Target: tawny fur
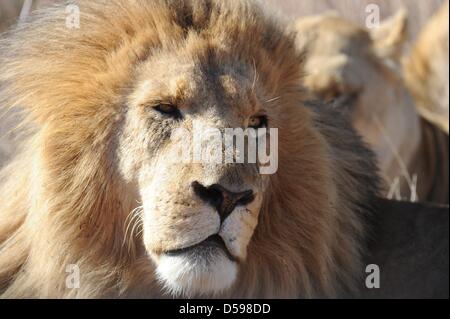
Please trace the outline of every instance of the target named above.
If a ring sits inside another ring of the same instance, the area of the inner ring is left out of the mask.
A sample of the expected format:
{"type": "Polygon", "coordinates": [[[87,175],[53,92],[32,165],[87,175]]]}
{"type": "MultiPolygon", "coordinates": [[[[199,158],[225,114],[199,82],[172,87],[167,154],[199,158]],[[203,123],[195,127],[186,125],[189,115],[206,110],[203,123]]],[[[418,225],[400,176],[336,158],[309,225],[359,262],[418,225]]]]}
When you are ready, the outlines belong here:
{"type": "Polygon", "coordinates": [[[300,55],[295,48],[295,34],[267,15],[257,5],[244,1],[174,1],[104,0],[98,1],[80,1],[81,30],[66,29],[64,5],[42,11],[28,23],[16,28],[0,41],[0,72],[1,104],[8,107],[24,106],[28,114],[26,125],[33,127],[33,134],[23,142],[21,151],[1,173],[0,222],[0,290],[3,298],[20,297],[94,298],[109,297],[170,297],[155,279],[153,264],[145,252],[140,235],[125,237],[126,218],[138,199],[119,174],[116,150],[129,92],[135,87],[140,66],[156,52],[164,54],[183,46],[187,38],[196,40],[191,45],[198,50],[194,57],[209,68],[211,62],[235,60],[256,70],[259,76],[251,79],[268,98],[276,98],[270,104],[273,125],[280,129],[279,171],[270,178],[259,217],[259,222],[249,246],[247,259],[240,265],[238,281],[220,297],[333,297],[352,290],[361,274],[361,262],[366,234],[365,222],[376,191],[376,170],[372,156],[349,127],[332,109],[302,105],[300,55]],[[77,264],[81,272],[80,289],[67,289],[66,284],[66,266],[77,264]]]}
{"type": "MultiPolygon", "coordinates": [[[[300,36],[297,45],[307,51],[303,83],[309,96],[314,99],[333,100],[337,108],[351,119],[353,126],[376,153],[386,189],[385,196],[412,201],[425,201],[448,204],[448,135],[434,123],[421,116],[423,108],[417,107],[405,80],[401,60],[404,44],[406,39],[407,13],[401,9],[396,15],[382,22],[379,27],[368,30],[333,13],[300,18],[295,24],[300,36]]],[[[410,76],[416,87],[420,87],[419,83],[427,84],[422,91],[427,92],[440,91],[445,85],[444,81],[439,85],[430,79],[414,79],[410,76]],[[434,88],[429,90],[428,85],[434,88]]],[[[445,42],[439,40],[440,45],[445,47],[445,42]]],[[[446,72],[447,68],[441,68],[442,73],[446,72]]],[[[437,60],[427,58],[425,62],[437,60]]],[[[425,44],[424,48],[432,47],[425,44]]],[[[427,39],[435,38],[430,35],[427,39]]]]}
{"type": "Polygon", "coordinates": [[[425,26],[418,38],[411,53],[405,58],[405,72],[407,83],[419,107],[418,109],[425,118],[438,125],[448,133],[449,129],[449,21],[449,2],[446,0],[438,11],[425,26]]]}

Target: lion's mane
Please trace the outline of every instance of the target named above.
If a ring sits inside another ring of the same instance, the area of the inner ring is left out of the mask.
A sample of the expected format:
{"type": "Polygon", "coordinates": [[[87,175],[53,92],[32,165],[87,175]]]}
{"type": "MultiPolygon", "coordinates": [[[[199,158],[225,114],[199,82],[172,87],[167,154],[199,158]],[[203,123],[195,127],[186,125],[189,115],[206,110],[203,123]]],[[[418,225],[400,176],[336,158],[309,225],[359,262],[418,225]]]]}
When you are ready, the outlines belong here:
{"type": "MultiPolygon", "coordinates": [[[[168,297],[155,280],[151,263],[139,244],[139,238],[132,238],[124,245],[125,219],[131,204],[117,200],[124,191],[116,174],[114,157],[109,151],[116,138],[114,128],[120,120],[119,110],[134,79],[134,67],[149,57],[154,50],[165,50],[171,42],[184,39],[190,31],[212,38],[227,34],[223,50],[254,64],[268,92],[283,94],[278,102],[292,105],[291,111],[302,106],[299,84],[301,54],[295,50],[295,35],[257,5],[246,1],[193,0],[185,1],[154,0],[150,1],[128,0],[73,1],[80,6],[81,29],[72,29],[65,27],[65,6],[61,4],[42,11],[6,34],[0,41],[0,104],[7,107],[23,107],[27,116],[23,123],[31,132],[21,145],[21,150],[0,175],[0,294],[7,297],[168,297]],[[67,289],[67,265],[77,265],[81,271],[80,289],[67,289]]],[[[336,296],[352,290],[361,273],[361,262],[366,234],[366,220],[377,191],[376,169],[372,155],[346,123],[331,108],[309,105],[311,119],[299,119],[295,125],[280,133],[279,170],[271,179],[256,231],[249,246],[247,261],[241,265],[238,283],[223,297],[305,297],[336,296]],[[315,135],[298,138],[298,133],[311,121],[315,135]],[[303,152],[301,161],[292,160],[298,152],[303,152]],[[308,150],[322,150],[320,159],[314,151],[308,156],[308,150]]]]}

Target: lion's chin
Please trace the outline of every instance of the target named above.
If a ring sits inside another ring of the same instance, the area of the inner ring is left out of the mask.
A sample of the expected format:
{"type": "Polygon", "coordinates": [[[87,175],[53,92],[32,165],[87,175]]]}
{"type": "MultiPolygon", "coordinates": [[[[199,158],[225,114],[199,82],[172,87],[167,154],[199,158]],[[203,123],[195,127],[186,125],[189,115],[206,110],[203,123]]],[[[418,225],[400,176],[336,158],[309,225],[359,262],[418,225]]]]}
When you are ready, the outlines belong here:
{"type": "Polygon", "coordinates": [[[197,254],[188,253],[174,256],[166,255],[162,255],[159,259],[158,264],[156,269],[158,277],[162,283],[169,291],[171,295],[182,297],[209,296],[216,296],[222,292],[230,288],[235,281],[237,276],[238,267],[236,262],[232,261],[222,249],[215,249],[197,254]]]}

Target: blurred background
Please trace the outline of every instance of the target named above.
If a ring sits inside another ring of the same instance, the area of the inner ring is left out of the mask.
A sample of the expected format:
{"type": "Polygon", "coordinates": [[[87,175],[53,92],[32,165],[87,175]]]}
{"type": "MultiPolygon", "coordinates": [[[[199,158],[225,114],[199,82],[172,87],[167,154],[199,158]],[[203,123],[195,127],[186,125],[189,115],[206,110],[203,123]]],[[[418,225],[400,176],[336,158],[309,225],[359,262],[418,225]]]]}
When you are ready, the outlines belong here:
{"type": "MultiPolygon", "coordinates": [[[[290,18],[294,19],[305,15],[320,14],[330,10],[338,11],[342,16],[358,23],[363,24],[366,17],[365,9],[368,4],[377,4],[380,8],[382,20],[396,12],[399,8],[404,7],[408,10],[411,23],[409,27],[410,36],[414,38],[433,13],[434,13],[445,0],[343,0],[260,0],[266,2],[277,8],[284,14],[290,18]]],[[[17,21],[25,2],[32,3],[31,11],[50,4],[56,0],[0,0],[0,32],[4,30],[17,21]]]]}
{"type": "Polygon", "coordinates": [[[318,14],[322,14],[327,11],[334,10],[338,12],[342,17],[363,25],[367,16],[365,10],[368,4],[375,4],[379,6],[381,15],[381,21],[394,14],[402,7],[406,8],[410,19],[409,30],[410,37],[414,39],[418,34],[424,25],[433,14],[445,1],[445,0],[350,0],[262,0],[271,3],[275,7],[277,7],[287,16],[294,19],[305,15],[318,14]]]}

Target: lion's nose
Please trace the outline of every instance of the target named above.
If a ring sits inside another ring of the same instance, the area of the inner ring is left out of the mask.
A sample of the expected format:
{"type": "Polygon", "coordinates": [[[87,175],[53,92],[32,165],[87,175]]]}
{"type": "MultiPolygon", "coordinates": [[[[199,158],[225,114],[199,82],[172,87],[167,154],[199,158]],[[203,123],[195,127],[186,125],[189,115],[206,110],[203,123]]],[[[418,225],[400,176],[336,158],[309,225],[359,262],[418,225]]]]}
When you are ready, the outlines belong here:
{"type": "Polygon", "coordinates": [[[220,216],[222,222],[232,213],[236,206],[240,205],[244,206],[250,203],[254,200],[254,195],[252,190],[245,191],[236,193],[228,190],[222,186],[218,184],[214,184],[210,186],[206,187],[196,181],[191,184],[193,186],[194,193],[204,201],[216,208],[220,216]]]}

